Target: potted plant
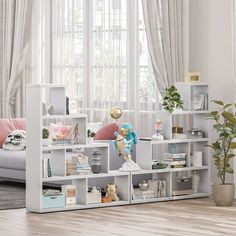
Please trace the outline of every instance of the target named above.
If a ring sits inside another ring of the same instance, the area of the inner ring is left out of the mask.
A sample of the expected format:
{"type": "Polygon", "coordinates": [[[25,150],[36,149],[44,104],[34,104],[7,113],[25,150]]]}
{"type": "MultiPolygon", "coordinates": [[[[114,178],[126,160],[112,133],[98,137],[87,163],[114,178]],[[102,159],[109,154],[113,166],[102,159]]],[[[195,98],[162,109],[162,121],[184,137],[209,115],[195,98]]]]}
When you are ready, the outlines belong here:
{"type": "Polygon", "coordinates": [[[43,128],[42,131],[42,139],[43,137],[42,142],[43,146],[47,146],[51,144],[51,139],[49,139],[49,130],[47,128],[43,128]]]}
{"type": "Polygon", "coordinates": [[[171,87],[165,89],[163,93],[163,101],[162,106],[163,106],[165,110],[169,111],[171,113],[176,109],[183,109],[183,105],[184,103],[182,99],[181,100],[181,96],[176,87],[172,85],[171,87]]]}
{"type": "Polygon", "coordinates": [[[214,163],[216,167],[218,172],[217,176],[221,179],[221,184],[214,184],[213,189],[213,196],[217,206],[231,206],[233,202],[235,188],[234,184],[230,183],[226,183],[226,173],[233,174],[233,169],[231,166],[231,160],[235,155],[233,152],[234,149],[236,149],[236,143],[234,140],[236,137],[236,104],[226,104],[222,101],[214,100],[212,102],[218,105],[218,109],[209,113],[208,118],[214,121],[213,128],[217,131],[218,137],[216,141],[210,145],[206,145],[212,147],[213,153],[214,163]]]}

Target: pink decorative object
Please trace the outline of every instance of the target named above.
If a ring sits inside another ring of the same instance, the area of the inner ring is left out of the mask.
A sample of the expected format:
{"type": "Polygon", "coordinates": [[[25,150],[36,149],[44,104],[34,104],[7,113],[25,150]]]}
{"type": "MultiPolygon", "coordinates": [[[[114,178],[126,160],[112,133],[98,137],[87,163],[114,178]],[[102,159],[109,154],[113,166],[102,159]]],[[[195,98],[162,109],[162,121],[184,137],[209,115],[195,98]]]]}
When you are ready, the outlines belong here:
{"type": "Polygon", "coordinates": [[[72,137],[72,127],[68,125],[64,125],[60,122],[56,123],[51,123],[49,127],[49,132],[50,136],[54,137],[55,136],[62,136],[62,137],[71,139],[72,137]]]}
{"type": "Polygon", "coordinates": [[[17,129],[26,130],[26,119],[24,118],[18,118],[14,119],[0,119],[0,146],[1,148],[4,142],[7,137],[12,131],[17,129]]]}
{"type": "Polygon", "coordinates": [[[116,123],[112,123],[107,125],[106,125],[101,128],[101,129],[97,131],[94,139],[97,140],[115,140],[116,138],[115,134],[114,136],[115,131],[118,131],[118,125],[116,123]]]}

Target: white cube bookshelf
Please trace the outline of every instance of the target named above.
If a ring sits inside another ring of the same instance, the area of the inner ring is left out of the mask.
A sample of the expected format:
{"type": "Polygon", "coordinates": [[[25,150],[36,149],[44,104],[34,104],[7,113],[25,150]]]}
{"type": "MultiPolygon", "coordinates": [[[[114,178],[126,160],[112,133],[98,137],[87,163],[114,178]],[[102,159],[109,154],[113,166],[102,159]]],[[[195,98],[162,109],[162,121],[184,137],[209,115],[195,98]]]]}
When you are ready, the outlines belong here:
{"type": "MultiPolygon", "coordinates": [[[[145,140],[139,140],[139,141],[136,147],[136,161],[143,170],[143,173],[151,173],[153,178],[153,173],[159,174],[162,173],[168,173],[170,178],[167,178],[169,182],[168,188],[171,193],[172,191],[172,184],[178,174],[185,173],[189,176],[191,175],[192,171],[196,171],[200,176],[199,192],[197,194],[193,194],[180,196],[172,196],[172,194],[168,195],[169,200],[186,199],[188,198],[203,197],[209,196],[210,188],[210,172],[209,174],[210,161],[209,148],[205,146],[209,143],[209,132],[208,123],[206,119],[206,114],[209,112],[208,109],[209,98],[208,93],[208,85],[205,83],[181,83],[176,83],[175,85],[180,93],[182,98],[184,101],[184,110],[177,110],[172,113],[162,110],[156,112],[158,118],[162,123],[162,125],[164,140],[157,141],[145,140]],[[180,168],[169,168],[153,170],[152,167],[152,161],[157,160],[161,163],[163,160],[163,154],[168,152],[168,144],[174,144],[176,148],[176,153],[186,153],[186,167],[180,168]],[[178,139],[173,139],[172,127],[176,126],[175,121],[179,121],[184,120],[184,126],[183,126],[185,133],[191,128],[196,128],[203,131],[203,137],[189,138],[186,133],[186,138],[178,139]],[[197,94],[207,94],[206,97],[204,109],[198,110],[194,110],[193,103],[194,105],[194,99],[197,94]],[[202,166],[192,166],[192,153],[196,151],[202,151],[202,166]]],[[[148,201],[159,201],[164,199],[148,199],[148,201]]],[[[134,179],[131,178],[131,185],[134,179]]],[[[130,200],[134,203],[138,202],[130,200]]]]}
{"type": "Polygon", "coordinates": [[[110,171],[109,156],[109,144],[96,142],[92,143],[87,143],[87,115],[83,114],[66,115],[65,94],[65,87],[60,85],[52,85],[29,85],[27,88],[27,100],[26,104],[27,122],[27,138],[26,161],[26,207],[28,211],[41,213],[48,212],[88,208],[95,207],[102,207],[107,206],[129,204],[130,195],[129,194],[130,178],[129,173],[122,173],[118,171],[110,171]],[[47,184],[60,184],[65,182],[76,185],[76,205],[54,208],[44,208],[42,199],[43,195],[43,187],[47,184]],[[85,154],[89,159],[91,165],[92,153],[98,150],[101,154],[101,160],[102,170],[100,174],[74,175],[66,176],[66,160],[70,159],[73,154],[72,149],[83,149],[85,154]],[[78,144],[55,145],[42,146],[42,128],[59,122],[64,126],[73,127],[78,123],[79,133],[78,144]],[[87,192],[89,184],[93,182],[96,186],[99,182],[105,183],[110,179],[120,187],[121,201],[113,202],[105,204],[101,203],[92,205],[87,203],[87,192]],[[43,158],[49,158],[51,163],[52,177],[43,177],[43,169],[42,162],[43,158]],[[42,106],[42,102],[52,105],[55,111],[54,115],[43,115],[42,106]]]}
{"type": "Polygon", "coordinates": [[[152,202],[184,199],[200,197],[205,197],[209,195],[209,168],[210,164],[209,157],[209,152],[205,145],[208,144],[208,125],[205,116],[208,111],[204,110],[200,110],[196,111],[192,110],[192,101],[196,93],[204,93],[208,92],[208,88],[207,84],[192,84],[178,83],[177,86],[183,98],[187,100],[184,111],[176,111],[172,114],[162,111],[157,111],[157,118],[163,122],[163,133],[166,140],[158,141],[146,141],[140,140],[136,146],[136,161],[143,170],[132,172],[119,172],[120,162],[117,152],[112,152],[112,155],[117,154],[117,161],[111,165],[110,160],[111,142],[98,142],[88,143],[87,138],[87,115],[82,114],[66,115],[66,110],[65,87],[60,85],[29,85],[27,88],[26,111],[27,119],[27,138],[26,161],[26,209],[31,212],[36,212],[40,213],[82,209],[111,206],[152,202]],[[43,189],[45,185],[66,183],[76,185],[76,205],[53,208],[44,208],[42,199],[43,195],[43,189]],[[76,175],[66,176],[66,160],[71,159],[73,154],[72,149],[84,149],[84,153],[89,159],[90,165],[93,151],[99,151],[101,155],[102,172],[98,174],[76,175]],[[51,124],[60,122],[65,126],[74,127],[78,122],[79,130],[79,135],[78,144],[58,145],[54,145],[42,146],[42,128],[51,124]],[[166,180],[167,189],[167,193],[166,197],[147,199],[132,199],[133,186],[137,186],[141,180],[156,180],[158,179],[166,180]],[[198,193],[189,195],[177,196],[172,196],[173,184],[177,175],[184,172],[190,173],[195,169],[199,174],[201,179],[198,193]],[[178,168],[152,169],[152,159],[162,159],[162,154],[168,150],[168,144],[175,144],[177,152],[185,152],[188,158],[186,167],[178,168]],[[102,187],[110,182],[116,183],[118,187],[118,195],[121,201],[115,201],[108,203],[101,203],[89,204],[87,194],[89,187],[102,187]],[[172,131],[173,121],[177,116],[188,117],[190,125],[204,131],[204,137],[192,139],[172,139],[172,131]],[[192,167],[190,157],[192,152],[201,150],[203,153],[203,165],[198,167],[192,167]],[[45,157],[49,158],[51,162],[52,177],[44,177],[43,172],[42,159],[45,157]],[[43,115],[42,110],[42,102],[52,105],[55,110],[55,114],[51,115],[43,115]]]}

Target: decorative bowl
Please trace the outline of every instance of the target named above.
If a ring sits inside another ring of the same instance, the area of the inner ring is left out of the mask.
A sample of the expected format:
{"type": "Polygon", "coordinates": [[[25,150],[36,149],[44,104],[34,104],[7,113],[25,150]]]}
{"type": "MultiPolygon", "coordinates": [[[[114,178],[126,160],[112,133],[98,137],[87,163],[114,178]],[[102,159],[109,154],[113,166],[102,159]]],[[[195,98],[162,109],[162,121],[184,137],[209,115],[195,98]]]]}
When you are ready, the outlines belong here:
{"type": "Polygon", "coordinates": [[[140,184],[139,182],[139,189],[143,191],[144,191],[148,190],[149,186],[149,185],[144,179],[143,182],[142,180],[140,184]]]}

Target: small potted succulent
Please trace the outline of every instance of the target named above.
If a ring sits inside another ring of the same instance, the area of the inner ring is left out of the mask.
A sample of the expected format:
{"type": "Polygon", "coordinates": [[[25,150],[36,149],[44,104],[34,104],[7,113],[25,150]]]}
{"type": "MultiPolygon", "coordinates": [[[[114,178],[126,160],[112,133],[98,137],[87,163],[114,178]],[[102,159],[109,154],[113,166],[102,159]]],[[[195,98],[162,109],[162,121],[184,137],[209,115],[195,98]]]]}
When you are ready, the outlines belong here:
{"type": "Polygon", "coordinates": [[[171,87],[164,89],[163,96],[163,102],[162,104],[163,108],[171,113],[175,110],[177,109],[181,109],[182,111],[184,102],[181,97],[181,96],[176,87],[172,85],[171,87]]]}
{"type": "Polygon", "coordinates": [[[50,145],[52,140],[49,138],[49,130],[47,128],[43,128],[42,131],[42,144],[43,146],[47,146],[50,145]]]}
{"type": "Polygon", "coordinates": [[[213,149],[213,153],[214,163],[218,171],[217,176],[221,179],[221,184],[214,184],[213,189],[213,195],[215,202],[217,206],[232,206],[234,195],[235,188],[234,184],[226,182],[226,173],[233,174],[233,169],[231,165],[231,160],[236,155],[232,152],[236,149],[236,144],[235,140],[236,136],[236,104],[226,104],[222,101],[214,100],[212,102],[218,105],[218,109],[213,111],[208,114],[208,118],[214,121],[213,127],[217,134],[217,140],[210,145],[206,145],[213,149]]]}

